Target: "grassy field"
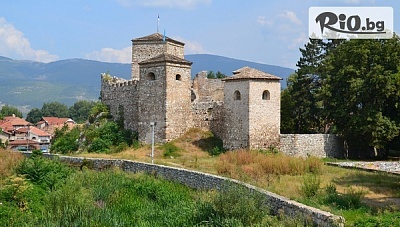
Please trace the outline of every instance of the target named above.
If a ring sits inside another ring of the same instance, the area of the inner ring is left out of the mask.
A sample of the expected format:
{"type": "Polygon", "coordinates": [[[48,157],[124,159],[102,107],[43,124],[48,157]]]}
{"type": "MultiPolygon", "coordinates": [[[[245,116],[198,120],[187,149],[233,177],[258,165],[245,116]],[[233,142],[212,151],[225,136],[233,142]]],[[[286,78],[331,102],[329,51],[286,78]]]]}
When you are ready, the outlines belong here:
{"type": "Polygon", "coordinates": [[[307,220],[270,216],[268,207],[262,201],[260,195],[250,194],[245,190],[227,184],[222,191],[210,191],[194,190],[175,182],[171,182],[151,175],[140,173],[136,174],[126,173],[118,169],[110,169],[102,171],[94,171],[87,168],[81,169],[70,167],[56,159],[52,160],[37,156],[29,158],[23,158],[21,154],[8,151],[0,150],[0,156],[12,164],[0,171],[0,226],[126,226],[298,226],[299,222],[308,225],[307,220]]]}
{"type": "MultiPolygon", "coordinates": [[[[348,226],[362,226],[368,224],[385,223],[380,226],[400,226],[400,217],[400,177],[394,175],[333,167],[325,165],[323,160],[311,157],[306,159],[289,157],[283,155],[275,151],[248,151],[244,150],[224,153],[216,156],[210,155],[221,150],[220,143],[211,133],[193,129],[180,138],[167,144],[156,146],[154,162],[158,164],[186,168],[233,178],[249,183],[292,199],[345,217],[348,226]]],[[[152,148],[148,145],[135,149],[130,149],[116,154],[75,154],[78,156],[108,158],[118,158],[151,163],[150,153],[152,148]]]]}

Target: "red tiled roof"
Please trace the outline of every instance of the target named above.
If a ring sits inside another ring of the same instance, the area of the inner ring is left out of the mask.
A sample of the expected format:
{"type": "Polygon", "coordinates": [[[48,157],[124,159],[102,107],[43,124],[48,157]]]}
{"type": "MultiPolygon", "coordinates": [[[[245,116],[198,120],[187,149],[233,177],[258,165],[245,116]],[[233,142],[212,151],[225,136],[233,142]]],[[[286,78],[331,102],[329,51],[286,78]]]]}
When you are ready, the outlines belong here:
{"type": "Polygon", "coordinates": [[[36,127],[30,127],[30,133],[34,134],[38,136],[43,136],[41,137],[49,136],[49,137],[52,135],[36,127]]]}
{"type": "Polygon", "coordinates": [[[161,63],[166,62],[182,64],[188,65],[192,65],[192,62],[189,61],[167,53],[163,53],[155,57],[139,62],[140,65],[144,64],[153,63],[161,63]]]}
{"type": "Polygon", "coordinates": [[[69,118],[65,118],[51,117],[43,117],[40,122],[44,121],[47,122],[48,125],[60,125],[64,124],[68,121],[69,121],[73,120],[69,118]]]}
{"type": "MultiPolygon", "coordinates": [[[[133,39],[132,40],[133,43],[141,42],[154,41],[159,41],[159,42],[163,41],[164,37],[165,36],[159,33],[153,33],[153,34],[146,36],[133,39]]],[[[183,46],[185,44],[181,42],[170,38],[169,37],[165,37],[165,40],[168,42],[172,42],[183,46]]]]}
{"type": "Polygon", "coordinates": [[[0,128],[5,132],[9,132],[15,129],[17,125],[18,126],[27,126],[32,124],[23,119],[18,117],[11,116],[7,116],[2,120],[0,122],[0,128]]]}
{"type": "Polygon", "coordinates": [[[233,76],[222,79],[222,80],[227,81],[233,80],[252,79],[274,80],[281,80],[283,79],[274,75],[269,74],[256,69],[245,66],[237,70],[233,71],[233,76]]]}
{"type": "MultiPolygon", "coordinates": [[[[10,140],[9,145],[13,146],[18,145],[26,145],[28,144],[28,140],[24,139],[25,140],[17,140],[11,141],[10,140]]],[[[31,140],[29,140],[29,143],[30,145],[39,144],[39,142],[31,140]]]]}
{"type": "Polygon", "coordinates": [[[4,122],[11,122],[13,126],[20,125],[31,125],[31,123],[21,118],[12,116],[8,116],[4,117],[3,123],[4,122]]]}

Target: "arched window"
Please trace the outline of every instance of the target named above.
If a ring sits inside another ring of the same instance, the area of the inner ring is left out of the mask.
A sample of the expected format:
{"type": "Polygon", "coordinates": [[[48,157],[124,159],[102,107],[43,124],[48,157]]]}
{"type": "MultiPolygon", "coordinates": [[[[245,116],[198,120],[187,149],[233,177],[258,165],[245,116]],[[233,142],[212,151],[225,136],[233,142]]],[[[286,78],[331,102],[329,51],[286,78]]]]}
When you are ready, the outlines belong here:
{"type": "Polygon", "coordinates": [[[181,80],[181,75],[180,74],[176,74],[176,80],[180,80],[179,81],[181,80]]]}
{"type": "Polygon", "coordinates": [[[149,72],[147,75],[147,79],[150,80],[155,80],[155,74],[153,72],[149,72]]]}
{"type": "Polygon", "coordinates": [[[241,100],[241,94],[237,89],[234,93],[234,100],[241,100]]]}
{"type": "Polygon", "coordinates": [[[265,100],[270,100],[270,92],[267,90],[265,90],[262,95],[262,99],[265,100]]]}

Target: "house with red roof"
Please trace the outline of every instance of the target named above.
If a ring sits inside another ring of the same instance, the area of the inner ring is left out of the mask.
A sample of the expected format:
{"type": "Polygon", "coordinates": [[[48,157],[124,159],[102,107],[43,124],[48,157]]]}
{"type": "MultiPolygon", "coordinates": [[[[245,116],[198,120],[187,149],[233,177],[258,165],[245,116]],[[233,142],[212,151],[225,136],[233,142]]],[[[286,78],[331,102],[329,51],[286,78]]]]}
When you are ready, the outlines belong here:
{"type": "Polygon", "coordinates": [[[3,143],[7,142],[9,149],[18,150],[37,150],[48,151],[50,146],[51,134],[44,131],[34,126],[30,123],[21,118],[14,116],[8,116],[1,120],[0,121],[0,137],[3,143]]]}
{"type": "Polygon", "coordinates": [[[60,129],[66,125],[67,125],[69,129],[71,129],[76,126],[77,123],[70,118],[47,117],[42,117],[41,120],[36,123],[36,127],[42,130],[51,134],[52,135],[54,135],[56,129],[60,129]]]}

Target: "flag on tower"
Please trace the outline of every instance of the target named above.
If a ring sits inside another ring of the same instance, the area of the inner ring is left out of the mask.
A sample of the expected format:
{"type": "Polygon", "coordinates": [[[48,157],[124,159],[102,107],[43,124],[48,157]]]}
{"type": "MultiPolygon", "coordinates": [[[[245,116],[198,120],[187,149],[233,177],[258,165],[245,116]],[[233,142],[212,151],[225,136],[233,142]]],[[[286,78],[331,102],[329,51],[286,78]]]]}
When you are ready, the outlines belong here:
{"type": "Polygon", "coordinates": [[[163,41],[164,43],[166,41],[165,30],[164,28],[163,41]]]}
{"type": "Polygon", "coordinates": [[[159,33],[159,15],[158,13],[157,24],[157,33],[159,33]]]}

